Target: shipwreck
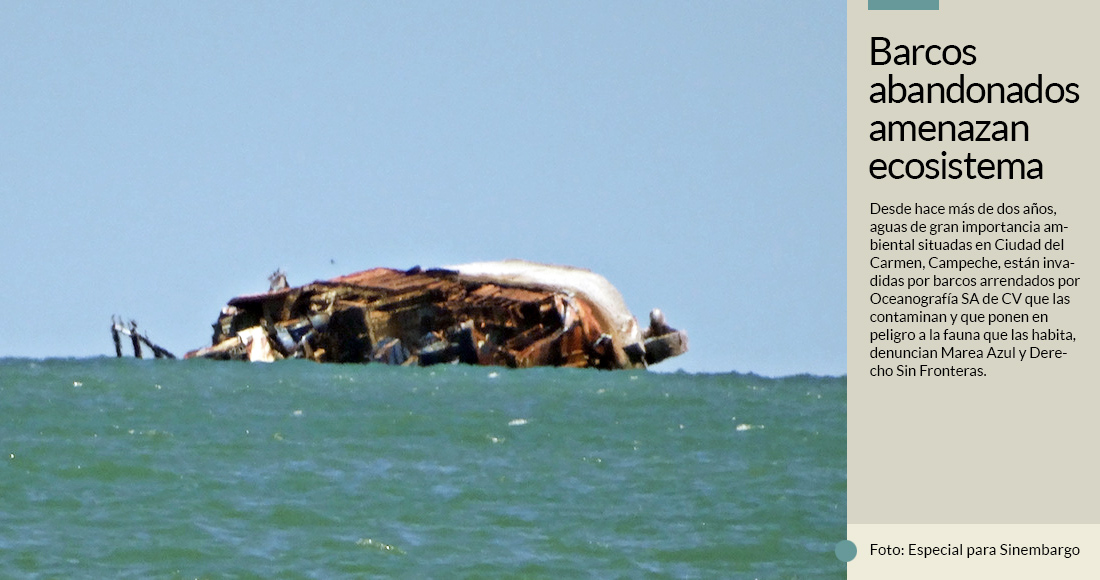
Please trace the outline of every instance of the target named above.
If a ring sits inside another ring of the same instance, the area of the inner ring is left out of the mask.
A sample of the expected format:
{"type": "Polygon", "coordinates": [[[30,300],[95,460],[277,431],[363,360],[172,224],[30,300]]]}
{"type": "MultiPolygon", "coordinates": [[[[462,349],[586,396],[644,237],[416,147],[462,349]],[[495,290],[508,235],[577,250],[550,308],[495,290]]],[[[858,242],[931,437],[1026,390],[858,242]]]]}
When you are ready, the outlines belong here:
{"type": "Polygon", "coordinates": [[[424,365],[458,363],[514,367],[557,366],[608,369],[643,368],[688,351],[687,333],[668,326],[659,310],[651,311],[649,326],[643,331],[616,289],[604,277],[584,269],[510,260],[498,262],[483,262],[443,268],[403,270],[376,268],[296,287],[289,286],[282,272],[275,272],[268,292],[234,297],[223,309],[215,324],[211,345],[187,353],[185,358],[266,361],[300,357],[320,362],[356,363],[375,362],[397,365],[424,365]]]}

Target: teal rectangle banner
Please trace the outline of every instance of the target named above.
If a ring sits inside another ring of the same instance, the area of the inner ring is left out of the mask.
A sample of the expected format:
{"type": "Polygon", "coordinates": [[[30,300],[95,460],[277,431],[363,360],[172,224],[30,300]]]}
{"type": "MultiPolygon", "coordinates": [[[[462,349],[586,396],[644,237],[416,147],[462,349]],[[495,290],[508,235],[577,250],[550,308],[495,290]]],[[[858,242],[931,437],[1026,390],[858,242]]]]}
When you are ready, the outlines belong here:
{"type": "Polygon", "coordinates": [[[868,0],[868,10],[939,10],[939,0],[868,0]]]}

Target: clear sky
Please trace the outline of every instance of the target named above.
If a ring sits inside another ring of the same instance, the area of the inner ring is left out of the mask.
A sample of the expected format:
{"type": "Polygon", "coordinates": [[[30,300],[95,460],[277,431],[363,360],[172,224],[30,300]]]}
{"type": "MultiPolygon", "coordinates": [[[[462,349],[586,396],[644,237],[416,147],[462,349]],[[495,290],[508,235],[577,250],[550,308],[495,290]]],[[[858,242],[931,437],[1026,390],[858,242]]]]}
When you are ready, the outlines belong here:
{"type": "Polygon", "coordinates": [[[671,325],[689,331],[691,352],[654,368],[668,371],[844,374],[845,370],[845,8],[843,3],[797,0],[781,2],[6,2],[0,10],[0,301],[5,307],[0,357],[94,356],[114,353],[108,330],[112,314],[135,319],[151,339],[178,354],[209,343],[218,310],[234,295],[266,290],[268,274],[282,267],[293,286],[377,266],[403,268],[513,258],[587,267],[613,282],[644,326],[650,308],[661,307],[671,325]]]}

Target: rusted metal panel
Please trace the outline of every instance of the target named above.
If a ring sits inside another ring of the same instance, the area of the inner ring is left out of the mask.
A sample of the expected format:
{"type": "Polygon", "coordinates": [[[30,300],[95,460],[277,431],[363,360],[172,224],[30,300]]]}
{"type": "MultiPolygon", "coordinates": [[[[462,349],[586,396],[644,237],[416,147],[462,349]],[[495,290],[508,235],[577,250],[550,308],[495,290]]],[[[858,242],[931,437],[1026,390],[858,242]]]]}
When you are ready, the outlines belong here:
{"type": "Polygon", "coordinates": [[[432,273],[436,271],[425,272],[416,268],[406,271],[397,270],[388,268],[376,268],[342,276],[318,283],[325,284],[350,285],[393,292],[404,292],[439,285],[441,279],[432,273]]]}
{"type": "Polygon", "coordinates": [[[291,288],[281,289],[276,291],[245,295],[236,297],[230,300],[228,304],[232,306],[245,306],[251,304],[257,304],[267,302],[273,299],[286,296],[290,294],[292,290],[291,288]]]}
{"type": "Polygon", "coordinates": [[[512,302],[529,304],[542,302],[549,299],[553,294],[552,292],[500,286],[493,284],[485,284],[472,291],[470,295],[474,302],[483,301],[492,304],[496,304],[512,302]]]}

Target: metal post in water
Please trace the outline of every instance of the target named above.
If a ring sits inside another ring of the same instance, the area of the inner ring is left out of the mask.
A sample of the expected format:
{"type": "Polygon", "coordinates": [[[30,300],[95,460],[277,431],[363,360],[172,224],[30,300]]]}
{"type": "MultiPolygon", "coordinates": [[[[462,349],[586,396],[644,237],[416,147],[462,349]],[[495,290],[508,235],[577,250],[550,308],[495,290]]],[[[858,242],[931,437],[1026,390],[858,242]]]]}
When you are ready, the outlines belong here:
{"type": "Polygon", "coordinates": [[[134,351],[135,358],[142,359],[142,353],[139,336],[136,327],[136,322],[132,320],[130,322],[130,335],[134,351]]]}
{"type": "Polygon", "coordinates": [[[117,358],[122,358],[122,350],[120,338],[118,328],[118,323],[113,317],[112,322],[111,329],[112,337],[114,344],[117,358]]]}

